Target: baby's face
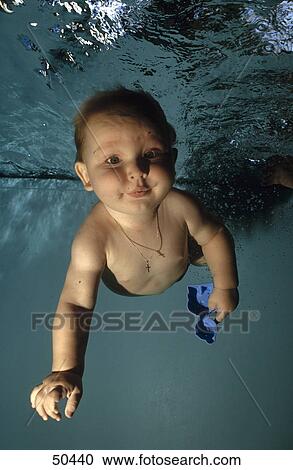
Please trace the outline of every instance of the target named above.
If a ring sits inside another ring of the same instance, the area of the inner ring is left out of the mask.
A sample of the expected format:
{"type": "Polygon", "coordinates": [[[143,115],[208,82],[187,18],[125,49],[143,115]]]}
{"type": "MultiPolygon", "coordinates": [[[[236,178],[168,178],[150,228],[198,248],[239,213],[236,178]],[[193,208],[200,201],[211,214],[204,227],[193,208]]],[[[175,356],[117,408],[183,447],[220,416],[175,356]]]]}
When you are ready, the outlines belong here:
{"type": "Polygon", "coordinates": [[[86,130],[83,157],[85,163],[76,163],[75,169],[87,190],[93,190],[106,207],[119,212],[133,214],[142,211],[152,210],[160,203],[171,189],[173,182],[173,171],[174,165],[172,156],[168,151],[167,146],[159,135],[151,126],[131,117],[101,115],[90,118],[86,130]],[[145,191],[133,194],[137,189],[142,189],[145,191]]]}

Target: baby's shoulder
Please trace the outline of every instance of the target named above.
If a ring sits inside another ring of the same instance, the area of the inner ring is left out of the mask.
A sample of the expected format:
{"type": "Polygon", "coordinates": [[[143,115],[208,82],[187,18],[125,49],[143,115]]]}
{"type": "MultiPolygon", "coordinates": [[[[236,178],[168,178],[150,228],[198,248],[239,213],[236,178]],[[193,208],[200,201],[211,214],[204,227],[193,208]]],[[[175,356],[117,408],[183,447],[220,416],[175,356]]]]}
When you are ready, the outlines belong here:
{"type": "Polygon", "coordinates": [[[103,210],[101,210],[101,206],[98,202],[91,210],[85,219],[80,226],[75,236],[74,244],[77,244],[90,247],[94,249],[98,248],[100,250],[105,245],[107,229],[103,210]]]}
{"type": "Polygon", "coordinates": [[[201,205],[199,200],[194,196],[192,194],[180,189],[172,187],[165,199],[168,210],[177,214],[179,210],[180,213],[184,214],[186,210],[192,206],[194,208],[200,208],[201,205]]]}

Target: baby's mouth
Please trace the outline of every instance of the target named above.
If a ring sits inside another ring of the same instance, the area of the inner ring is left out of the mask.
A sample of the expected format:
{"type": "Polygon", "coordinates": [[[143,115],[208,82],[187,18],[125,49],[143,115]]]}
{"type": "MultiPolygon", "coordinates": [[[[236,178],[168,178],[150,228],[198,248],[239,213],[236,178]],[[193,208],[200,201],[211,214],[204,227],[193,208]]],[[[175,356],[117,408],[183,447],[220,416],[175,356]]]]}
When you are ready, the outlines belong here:
{"type": "Polygon", "coordinates": [[[136,197],[143,197],[146,193],[150,191],[151,188],[141,187],[137,187],[139,188],[134,188],[136,189],[132,191],[127,193],[129,196],[136,197]]]}
{"type": "Polygon", "coordinates": [[[144,187],[138,187],[136,188],[132,191],[127,193],[127,194],[131,194],[142,193],[146,192],[150,190],[150,188],[144,187]]]}

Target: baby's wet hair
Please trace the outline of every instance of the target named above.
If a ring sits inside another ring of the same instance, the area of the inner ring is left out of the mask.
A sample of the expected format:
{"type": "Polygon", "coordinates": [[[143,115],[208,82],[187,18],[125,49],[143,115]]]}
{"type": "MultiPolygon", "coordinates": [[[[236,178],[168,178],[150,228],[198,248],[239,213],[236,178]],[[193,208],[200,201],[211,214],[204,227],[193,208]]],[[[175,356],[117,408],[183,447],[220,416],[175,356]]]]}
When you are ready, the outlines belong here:
{"type": "Polygon", "coordinates": [[[83,145],[85,134],[85,129],[90,118],[98,113],[111,115],[132,117],[141,120],[152,127],[159,135],[167,145],[167,150],[170,151],[176,142],[176,133],[173,127],[167,120],[165,114],[157,100],[154,99],[151,94],[143,90],[131,90],[121,86],[112,89],[103,91],[98,91],[81,104],[78,113],[74,116],[73,121],[75,128],[76,162],[82,162],[83,145]]]}

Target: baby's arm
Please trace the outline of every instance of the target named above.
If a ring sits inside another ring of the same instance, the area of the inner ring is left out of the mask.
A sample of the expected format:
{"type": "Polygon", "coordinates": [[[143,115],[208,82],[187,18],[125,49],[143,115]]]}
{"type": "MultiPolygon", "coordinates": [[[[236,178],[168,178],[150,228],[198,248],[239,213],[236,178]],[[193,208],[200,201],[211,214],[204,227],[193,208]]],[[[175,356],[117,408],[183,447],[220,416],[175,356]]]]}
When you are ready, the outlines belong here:
{"type": "Polygon", "coordinates": [[[214,236],[204,243],[202,245],[202,249],[213,278],[214,289],[209,298],[208,305],[211,310],[217,310],[216,320],[221,321],[230,313],[237,307],[239,299],[238,288],[238,278],[236,261],[233,238],[225,226],[221,226],[214,236]]]}
{"type": "Polygon", "coordinates": [[[266,164],[265,171],[263,178],[263,183],[265,186],[272,185],[281,185],[291,189],[293,189],[293,156],[285,156],[273,155],[266,160],[266,164]]]}
{"type": "Polygon", "coordinates": [[[78,405],[82,394],[82,377],[84,369],[84,358],[87,345],[91,316],[95,305],[99,282],[105,263],[105,252],[102,240],[98,240],[96,236],[85,228],[81,228],[73,241],[71,253],[71,259],[67,273],[65,283],[59,301],[54,319],[52,338],[53,354],[52,373],[44,379],[42,383],[34,388],[31,395],[31,403],[43,419],[47,420],[48,416],[59,421],[61,417],[57,405],[58,401],[62,398],[68,397],[65,412],[66,417],[71,417],[78,405]]]}
{"type": "Polygon", "coordinates": [[[238,293],[237,289],[238,283],[238,278],[236,261],[233,238],[225,226],[221,224],[205,211],[199,202],[194,198],[186,193],[181,193],[182,212],[184,216],[184,220],[187,225],[189,232],[201,247],[213,278],[214,289],[209,299],[209,308],[218,310],[217,320],[222,321],[226,315],[235,309],[238,303],[238,293]]]}

